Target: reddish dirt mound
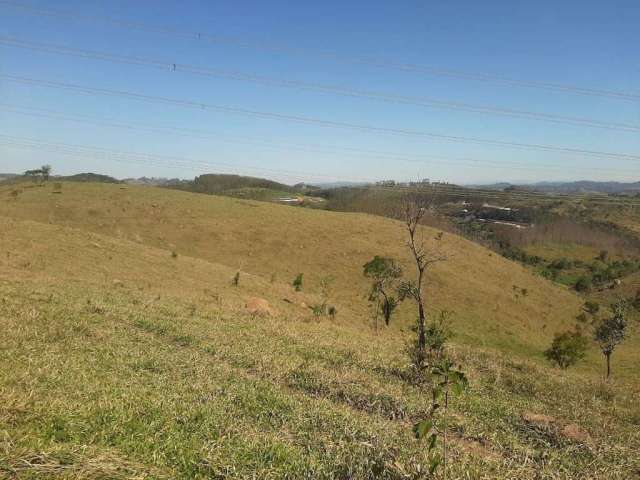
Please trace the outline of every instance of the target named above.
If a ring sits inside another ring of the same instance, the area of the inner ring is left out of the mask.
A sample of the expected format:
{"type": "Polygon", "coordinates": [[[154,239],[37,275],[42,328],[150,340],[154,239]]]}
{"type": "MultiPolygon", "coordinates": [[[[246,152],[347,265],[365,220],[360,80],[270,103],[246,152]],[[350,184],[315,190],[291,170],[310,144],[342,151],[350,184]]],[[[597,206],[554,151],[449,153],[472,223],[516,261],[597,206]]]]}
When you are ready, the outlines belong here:
{"type": "Polygon", "coordinates": [[[245,307],[249,313],[253,315],[266,316],[272,316],[276,313],[267,300],[255,297],[251,297],[246,301],[245,307]]]}
{"type": "Polygon", "coordinates": [[[501,460],[502,456],[497,452],[491,449],[484,445],[480,442],[474,440],[459,438],[455,440],[458,445],[461,449],[474,456],[480,458],[497,462],[501,460]]]}
{"type": "Polygon", "coordinates": [[[557,421],[554,417],[542,414],[538,414],[527,412],[523,413],[523,420],[530,424],[547,427],[552,426],[557,421]]]}
{"type": "Polygon", "coordinates": [[[535,427],[551,430],[564,438],[577,443],[588,444],[591,442],[591,438],[588,432],[576,424],[574,423],[564,424],[555,418],[548,415],[526,412],[521,416],[525,422],[535,427]]]}
{"type": "Polygon", "coordinates": [[[590,442],[591,438],[588,432],[587,432],[576,424],[568,424],[561,429],[561,434],[566,438],[574,441],[580,443],[586,444],[590,442]]]}

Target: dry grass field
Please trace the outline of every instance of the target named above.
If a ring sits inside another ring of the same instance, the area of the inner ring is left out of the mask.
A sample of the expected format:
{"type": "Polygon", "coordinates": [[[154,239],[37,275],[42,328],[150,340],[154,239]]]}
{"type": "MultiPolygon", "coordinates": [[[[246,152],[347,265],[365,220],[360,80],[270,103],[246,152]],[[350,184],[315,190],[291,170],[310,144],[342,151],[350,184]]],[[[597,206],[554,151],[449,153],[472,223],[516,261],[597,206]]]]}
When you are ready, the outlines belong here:
{"type": "MultiPolygon", "coordinates": [[[[428,410],[429,393],[403,379],[415,310],[406,302],[389,328],[373,329],[362,265],[376,254],[398,257],[408,276],[412,274],[402,226],[393,220],[360,214],[336,213],[146,187],[65,182],[56,194],[51,185],[0,186],[0,433],[0,478],[296,478],[389,479],[426,478],[426,445],[414,438],[410,426],[428,410]],[[308,306],[320,301],[322,278],[332,277],[329,301],[339,310],[336,318],[314,317],[308,306]],[[273,315],[256,315],[245,307],[255,297],[268,301],[273,315]],[[290,283],[299,272],[305,274],[302,292],[295,293],[290,283]],[[231,285],[236,271],[241,271],[238,286],[231,285]]],[[[449,429],[451,448],[446,478],[627,479],[640,476],[640,356],[638,328],[613,356],[614,381],[602,383],[602,357],[593,346],[583,364],[564,372],[547,365],[542,354],[555,333],[572,327],[583,303],[578,296],[467,240],[445,233],[442,244],[450,259],[431,271],[426,292],[429,313],[451,310],[454,335],[449,351],[469,376],[470,388],[452,402],[449,429]]],[[[425,228],[423,234],[431,242],[437,231],[425,228]]]]}

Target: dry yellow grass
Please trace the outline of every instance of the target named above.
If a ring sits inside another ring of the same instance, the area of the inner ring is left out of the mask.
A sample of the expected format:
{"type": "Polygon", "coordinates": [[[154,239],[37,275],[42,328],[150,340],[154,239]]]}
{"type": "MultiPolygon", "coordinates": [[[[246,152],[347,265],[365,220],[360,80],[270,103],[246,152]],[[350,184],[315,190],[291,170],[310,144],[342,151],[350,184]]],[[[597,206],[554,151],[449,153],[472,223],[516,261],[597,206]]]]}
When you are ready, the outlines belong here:
{"type": "MultiPolygon", "coordinates": [[[[427,409],[426,392],[409,385],[398,375],[408,362],[403,351],[415,311],[406,303],[391,328],[375,333],[370,324],[362,265],[376,254],[396,256],[411,274],[402,227],[395,221],[361,214],[341,214],[143,187],[64,183],[61,194],[53,194],[50,186],[26,188],[15,200],[4,186],[0,191],[0,361],[0,474],[21,478],[279,478],[420,478],[426,460],[424,446],[412,439],[411,425],[427,409]],[[318,301],[320,279],[330,274],[335,280],[330,301],[338,306],[338,319],[314,319],[306,305],[318,301]],[[254,296],[267,299],[279,314],[271,318],[247,315],[245,301],[254,296]],[[303,292],[295,295],[290,283],[298,272],[305,273],[303,292]],[[230,283],[239,267],[242,271],[239,287],[230,283]]],[[[601,358],[594,350],[579,368],[561,375],[543,362],[541,353],[555,332],[571,326],[582,302],[577,296],[462,238],[445,234],[444,247],[452,259],[434,268],[427,291],[431,311],[452,309],[456,334],[452,352],[471,378],[471,390],[453,404],[450,478],[591,478],[626,479],[640,469],[637,398],[638,341],[630,339],[614,356],[614,385],[600,385],[601,358]],[[540,428],[523,420],[528,413],[553,415],[559,428],[540,428]],[[592,440],[580,443],[563,436],[560,428],[583,428],[592,440]]],[[[425,239],[437,232],[424,228],[425,239]]]]}
{"type": "MultiPolygon", "coordinates": [[[[289,208],[283,206],[153,188],[98,184],[65,183],[61,194],[53,194],[50,187],[25,189],[17,200],[10,200],[5,190],[0,190],[0,216],[73,227],[170,251],[175,249],[181,257],[197,258],[288,284],[298,272],[305,273],[305,291],[318,294],[320,278],[330,275],[335,278],[333,300],[341,311],[350,311],[353,315],[344,315],[347,321],[365,323],[369,313],[366,301],[368,282],[362,277],[362,265],[376,254],[389,255],[400,259],[408,275],[413,273],[405,245],[405,233],[401,225],[391,220],[362,214],[344,214],[313,210],[289,208]]],[[[571,325],[580,307],[580,300],[571,293],[529,273],[526,269],[460,237],[445,235],[443,245],[451,260],[434,268],[427,289],[430,309],[451,309],[462,333],[479,343],[490,341],[506,347],[542,346],[554,333],[571,325]],[[513,289],[526,289],[526,297],[513,289]]],[[[412,321],[413,311],[407,307],[401,312],[399,324],[404,326],[412,321]]],[[[436,231],[425,228],[425,238],[432,239],[436,231]]]]}

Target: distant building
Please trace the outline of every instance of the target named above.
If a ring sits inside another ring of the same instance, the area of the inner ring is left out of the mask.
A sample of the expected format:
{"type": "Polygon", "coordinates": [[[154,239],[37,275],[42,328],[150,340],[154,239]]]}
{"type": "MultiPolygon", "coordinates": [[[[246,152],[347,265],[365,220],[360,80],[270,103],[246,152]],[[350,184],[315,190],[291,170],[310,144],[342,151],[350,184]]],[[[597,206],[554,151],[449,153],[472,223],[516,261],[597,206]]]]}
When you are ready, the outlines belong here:
{"type": "Polygon", "coordinates": [[[376,186],[382,186],[386,187],[393,186],[397,185],[395,180],[382,180],[377,182],[376,181],[376,186]]]}

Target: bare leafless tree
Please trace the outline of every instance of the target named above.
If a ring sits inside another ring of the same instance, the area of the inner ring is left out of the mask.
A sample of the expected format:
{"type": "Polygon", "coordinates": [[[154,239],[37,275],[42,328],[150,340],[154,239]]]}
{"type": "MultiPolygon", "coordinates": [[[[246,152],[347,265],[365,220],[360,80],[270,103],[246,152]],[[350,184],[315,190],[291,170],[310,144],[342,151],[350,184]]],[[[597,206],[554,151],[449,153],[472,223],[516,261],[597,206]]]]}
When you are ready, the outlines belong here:
{"type": "Polygon", "coordinates": [[[415,262],[417,270],[416,280],[402,282],[399,289],[401,299],[411,298],[415,301],[418,310],[417,331],[418,335],[414,360],[417,367],[422,368],[426,357],[426,327],[425,299],[423,289],[425,285],[425,276],[430,267],[437,263],[445,261],[449,258],[442,252],[441,241],[444,233],[440,232],[434,237],[435,243],[432,248],[427,248],[424,233],[420,227],[425,215],[435,209],[435,188],[433,192],[415,193],[407,194],[403,199],[401,213],[401,219],[405,223],[409,237],[407,244],[415,262]]]}

